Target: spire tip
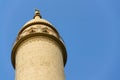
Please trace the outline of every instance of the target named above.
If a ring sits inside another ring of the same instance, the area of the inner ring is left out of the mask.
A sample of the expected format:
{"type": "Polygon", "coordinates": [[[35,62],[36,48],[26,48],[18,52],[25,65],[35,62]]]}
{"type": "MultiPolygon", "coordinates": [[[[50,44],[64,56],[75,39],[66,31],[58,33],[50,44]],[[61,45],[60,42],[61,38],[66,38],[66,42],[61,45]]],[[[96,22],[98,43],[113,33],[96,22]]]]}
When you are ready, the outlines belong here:
{"type": "Polygon", "coordinates": [[[37,9],[35,9],[35,13],[34,18],[37,16],[40,16],[38,17],[42,18],[40,14],[40,11],[37,9]]]}
{"type": "Polygon", "coordinates": [[[40,14],[40,11],[37,9],[35,9],[35,14],[40,14]]]}

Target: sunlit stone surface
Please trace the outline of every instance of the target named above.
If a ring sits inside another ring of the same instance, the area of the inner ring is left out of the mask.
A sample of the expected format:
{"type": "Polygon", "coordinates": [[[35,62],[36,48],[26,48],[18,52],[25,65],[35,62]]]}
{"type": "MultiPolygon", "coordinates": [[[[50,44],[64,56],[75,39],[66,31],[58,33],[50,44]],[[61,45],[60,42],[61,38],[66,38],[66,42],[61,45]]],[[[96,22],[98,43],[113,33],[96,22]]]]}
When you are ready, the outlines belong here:
{"type": "Polygon", "coordinates": [[[61,50],[59,46],[56,42],[51,39],[44,37],[33,37],[28,39],[23,42],[22,43],[19,47],[16,54],[16,80],[65,80],[64,73],[64,68],[62,56],[61,50]]]}

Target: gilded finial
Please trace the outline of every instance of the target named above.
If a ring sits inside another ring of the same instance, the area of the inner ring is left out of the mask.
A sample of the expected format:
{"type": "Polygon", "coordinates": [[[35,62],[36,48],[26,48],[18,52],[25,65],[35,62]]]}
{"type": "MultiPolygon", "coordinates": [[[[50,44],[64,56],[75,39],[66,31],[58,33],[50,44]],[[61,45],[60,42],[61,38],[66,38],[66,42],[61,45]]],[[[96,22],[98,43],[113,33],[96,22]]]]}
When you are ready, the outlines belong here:
{"type": "Polygon", "coordinates": [[[37,16],[40,16],[38,17],[42,18],[40,14],[40,11],[37,9],[35,9],[35,13],[34,18],[37,16]]]}
{"type": "Polygon", "coordinates": [[[35,14],[40,14],[40,11],[37,9],[35,9],[35,14]]]}

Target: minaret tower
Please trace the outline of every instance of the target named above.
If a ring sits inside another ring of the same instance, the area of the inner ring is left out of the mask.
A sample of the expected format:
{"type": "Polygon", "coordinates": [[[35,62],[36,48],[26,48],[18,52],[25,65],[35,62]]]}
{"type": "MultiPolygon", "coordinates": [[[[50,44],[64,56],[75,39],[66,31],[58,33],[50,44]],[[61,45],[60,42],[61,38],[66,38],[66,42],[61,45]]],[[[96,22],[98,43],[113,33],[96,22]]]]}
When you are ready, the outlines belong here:
{"type": "Polygon", "coordinates": [[[64,69],[65,63],[66,65],[67,55],[66,50],[63,42],[59,34],[53,25],[49,22],[43,19],[42,18],[39,12],[39,10],[36,10],[35,13],[34,18],[26,23],[19,32],[16,40],[13,47],[12,51],[12,55],[11,57],[13,66],[15,70],[15,80],[65,80],[64,69]]]}

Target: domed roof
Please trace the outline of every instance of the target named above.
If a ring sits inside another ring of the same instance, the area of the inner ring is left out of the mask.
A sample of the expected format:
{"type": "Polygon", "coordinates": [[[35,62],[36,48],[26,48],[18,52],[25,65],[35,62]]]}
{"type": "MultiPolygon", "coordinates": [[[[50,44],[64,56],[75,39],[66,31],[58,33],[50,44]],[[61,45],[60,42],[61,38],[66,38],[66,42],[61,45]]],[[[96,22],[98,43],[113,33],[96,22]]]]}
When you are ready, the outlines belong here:
{"type": "Polygon", "coordinates": [[[35,14],[33,19],[27,22],[23,27],[24,27],[30,24],[35,23],[44,23],[52,25],[51,23],[44,19],[43,20],[38,10],[36,10],[35,14]]]}
{"type": "Polygon", "coordinates": [[[56,31],[57,33],[57,31],[52,24],[48,21],[44,19],[43,20],[40,14],[39,10],[36,10],[35,13],[34,18],[26,23],[25,24],[22,28],[18,34],[21,34],[23,30],[32,25],[39,24],[49,25],[49,27],[50,27],[56,31]]]}
{"type": "Polygon", "coordinates": [[[25,24],[23,27],[28,25],[32,23],[38,23],[36,22],[45,23],[52,25],[51,23],[44,19],[40,18],[36,19],[36,18],[29,21],[26,23],[25,24]]]}

